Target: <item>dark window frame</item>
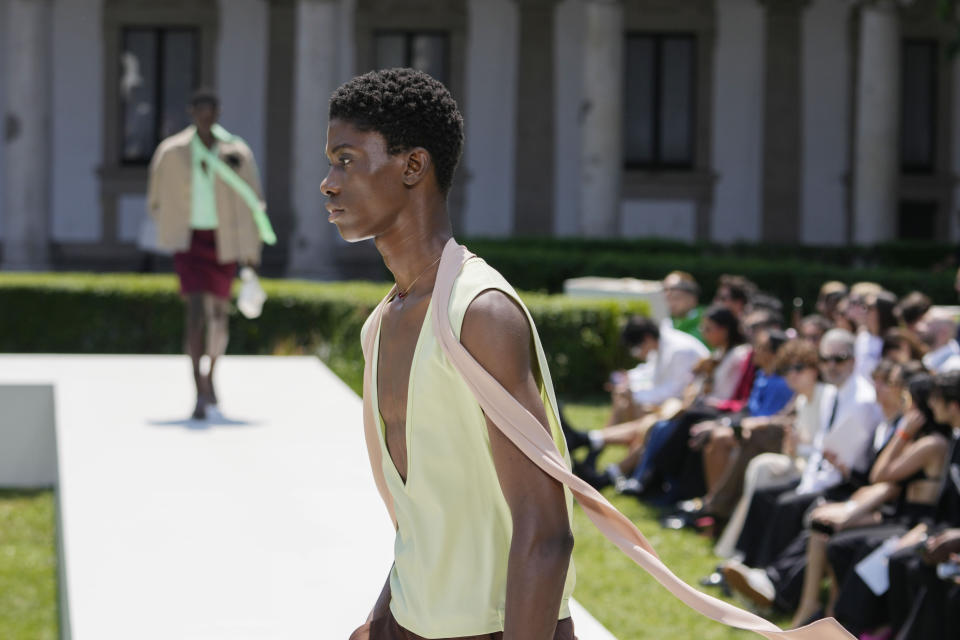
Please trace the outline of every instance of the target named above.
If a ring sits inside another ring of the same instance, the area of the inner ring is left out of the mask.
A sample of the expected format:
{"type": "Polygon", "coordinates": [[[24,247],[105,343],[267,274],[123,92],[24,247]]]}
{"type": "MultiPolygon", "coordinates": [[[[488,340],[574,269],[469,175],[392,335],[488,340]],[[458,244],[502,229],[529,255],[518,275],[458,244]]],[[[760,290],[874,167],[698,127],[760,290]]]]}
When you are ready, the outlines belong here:
{"type": "Polygon", "coordinates": [[[166,35],[170,33],[184,33],[192,36],[194,55],[192,73],[192,83],[194,90],[200,86],[202,73],[201,64],[202,52],[202,31],[200,27],[181,25],[121,25],[118,34],[121,54],[127,50],[127,38],[130,33],[151,33],[155,35],[156,49],[155,53],[156,65],[154,78],[153,147],[145,156],[138,158],[127,158],[125,152],[127,128],[125,102],[122,94],[118,92],[118,113],[120,120],[119,133],[117,141],[119,165],[126,167],[148,166],[153,154],[163,138],[160,133],[165,94],[164,89],[166,35]]]}
{"type": "Polygon", "coordinates": [[[404,67],[410,67],[412,62],[414,41],[417,36],[441,37],[443,42],[442,49],[442,78],[438,78],[445,86],[450,87],[452,64],[452,49],[451,45],[452,35],[449,30],[439,29],[374,29],[372,33],[373,57],[374,64],[376,64],[378,38],[388,36],[402,36],[404,40],[404,67]]]}
{"type": "Polygon", "coordinates": [[[700,98],[698,87],[699,38],[697,32],[681,31],[652,31],[632,30],[626,32],[624,43],[624,120],[630,117],[626,110],[627,81],[630,71],[626,62],[627,50],[630,40],[646,38],[653,40],[653,80],[654,94],[652,111],[654,115],[652,139],[653,143],[653,161],[631,161],[627,149],[624,145],[624,168],[628,170],[679,170],[688,171],[696,169],[697,143],[697,123],[698,105],[700,98]],[[690,139],[687,151],[688,162],[674,162],[664,161],[661,156],[661,128],[663,44],[665,40],[683,40],[691,43],[691,64],[689,80],[691,92],[691,100],[689,114],[690,139]]]}
{"type": "MultiPolygon", "coordinates": [[[[924,46],[932,51],[929,81],[931,88],[930,103],[928,117],[931,124],[929,141],[930,149],[929,163],[921,164],[909,164],[905,158],[906,122],[906,94],[904,77],[901,77],[901,118],[899,126],[900,142],[898,151],[900,171],[906,175],[929,175],[937,172],[938,158],[938,132],[940,128],[940,124],[938,116],[940,95],[939,87],[940,65],[943,55],[940,41],[935,38],[926,38],[909,37],[901,39],[901,56],[905,60],[907,47],[920,45],[924,46]]],[[[904,67],[902,73],[907,72],[904,67]]]]}

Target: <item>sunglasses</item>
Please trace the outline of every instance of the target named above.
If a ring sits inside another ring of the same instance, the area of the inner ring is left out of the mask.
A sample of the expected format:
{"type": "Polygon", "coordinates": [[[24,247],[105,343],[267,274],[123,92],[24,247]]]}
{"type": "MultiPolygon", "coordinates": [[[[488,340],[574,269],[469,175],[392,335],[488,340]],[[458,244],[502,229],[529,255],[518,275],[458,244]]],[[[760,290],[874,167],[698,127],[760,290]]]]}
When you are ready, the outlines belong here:
{"type": "Polygon", "coordinates": [[[839,354],[832,356],[820,356],[820,362],[826,364],[826,363],[841,364],[846,362],[852,359],[852,354],[839,354]]]}
{"type": "Polygon", "coordinates": [[[784,375],[790,373],[798,373],[806,370],[812,368],[809,365],[801,363],[797,363],[784,367],[783,372],[784,375]]]}

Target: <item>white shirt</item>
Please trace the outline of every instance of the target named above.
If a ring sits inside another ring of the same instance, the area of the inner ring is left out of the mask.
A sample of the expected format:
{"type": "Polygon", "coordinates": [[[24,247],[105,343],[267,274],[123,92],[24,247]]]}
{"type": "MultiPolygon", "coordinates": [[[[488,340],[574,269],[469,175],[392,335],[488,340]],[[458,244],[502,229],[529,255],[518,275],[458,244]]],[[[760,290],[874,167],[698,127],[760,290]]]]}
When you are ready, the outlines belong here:
{"type": "Polygon", "coordinates": [[[798,394],[795,401],[796,413],[796,418],[794,422],[794,428],[797,438],[796,457],[806,460],[814,453],[814,442],[821,426],[823,398],[828,385],[817,382],[811,398],[798,394]]]}
{"type": "Polygon", "coordinates": [[[839,390],[830,384],[825,391],[821,405],[821,427],[814,441],[814,450],[804,471],[797,493],[802,494],[819,492],[842,483],[843,477],[840,471],[823,458],[828,433],[832,442],[845,442],[844,451],[833,451],[848,463],[849,468],[866,472],[872,460],[872,448],[876,428],[883,416],[876,399],[875,389],[867,379],[854,373],[839,390]]]}
{"type": "Polygon", "coordinates": [[[699,340],[683,332],[661,326],[658,349],[656,354],[651,387],[644,389],[634,389],[633,394],[634,401],[639,404],[659,404],[670,398],[679,398],[685,389],[693,380],[693,368],[701,360],[709,356],[709,351],[699,340]]]}
{"type": "Polygon", "coordinates": [[[855,364],[855,373],[865,377],[870,378],[881,358],[883,343],[882,337],[875,336],[865,329],[861,329],[856,336],[854,348],[855,364]]]}
{"type": "Polygon", "coordinates": [[[925,355],[922,360],[925,367],[930,371],[941,373],[960,369],[960,345],[955,339],[951,339],[949,342],[925,355]]]}
{"type": "Polygon", "coordinates": [[[714,371],[713,376],[713,387],[709,397],[722,401],[730,400],[733,396],[737,389],[744,363],[752,354],[752,347],[748,344],[741,344],[725,354],[721,361],[714,371]]]}

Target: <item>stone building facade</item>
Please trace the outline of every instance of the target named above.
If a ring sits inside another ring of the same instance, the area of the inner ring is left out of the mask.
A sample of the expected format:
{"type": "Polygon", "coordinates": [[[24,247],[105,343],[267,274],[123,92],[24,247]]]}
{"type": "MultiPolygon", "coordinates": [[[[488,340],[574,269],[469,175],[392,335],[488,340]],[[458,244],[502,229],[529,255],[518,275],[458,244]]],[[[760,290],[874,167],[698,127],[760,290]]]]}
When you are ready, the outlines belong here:
{"type": "Polygon", "coordinates": [[[4,117],[0,164],[0,238],[3,268],[134,268],[139,261],[136,241],[145,206],[146,163],[158,139],[187,124],[183,104],[194,85],[214,86],[223,98],[223,125],[247,140],[261,164],[270,215],[282,241],[265,255],[271,272],[332,278],[370,265],[371,249],[347,248],[325,219],[319,187],[323,175],[326,101],[336,86],[357,73],[380,66],[419,66],[443,79],[458,100],[466,120],[466,147],[450,203],[456,233],[477,236],[542,235],[608,237],[658,236],[677,239],[825,244],[870,243],[899,238],[960,239],[960,63],[945,54],[954,31],[937,19],[933,0],[308,0],[0,0],[0,96],[4,117]]]}

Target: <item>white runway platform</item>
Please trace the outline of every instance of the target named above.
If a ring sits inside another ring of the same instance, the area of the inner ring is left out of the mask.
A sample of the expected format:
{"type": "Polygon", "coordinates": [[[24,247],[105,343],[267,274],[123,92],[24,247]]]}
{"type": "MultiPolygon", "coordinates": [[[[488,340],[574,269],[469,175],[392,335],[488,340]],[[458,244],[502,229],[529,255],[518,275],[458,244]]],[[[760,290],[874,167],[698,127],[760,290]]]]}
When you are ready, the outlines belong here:
{"type": "MultiPolygon", "coordinates": [[[[372,481],[363,443],[360,399],[316,358],[228,357],[218,367],[218,388],[223,416],[203,422],[189,420],[193,399],[188,359],[174,356],[0,356],[0,486],[57,484],[64,638],[76,640],[139,640],[344,639],[363,620],[384,582],[392,557],[392,530],[372,481]]],[[[580,640],[610,640],[614,638],[577,605],[573,615],[580,640]]]]}

